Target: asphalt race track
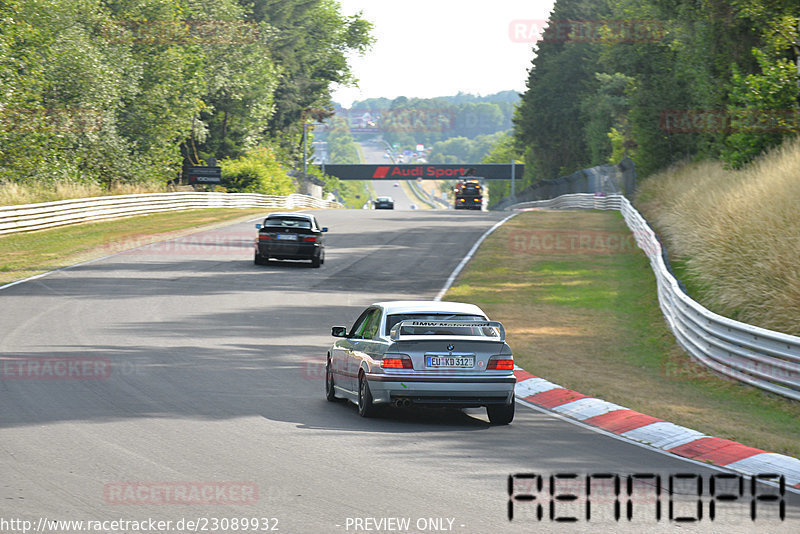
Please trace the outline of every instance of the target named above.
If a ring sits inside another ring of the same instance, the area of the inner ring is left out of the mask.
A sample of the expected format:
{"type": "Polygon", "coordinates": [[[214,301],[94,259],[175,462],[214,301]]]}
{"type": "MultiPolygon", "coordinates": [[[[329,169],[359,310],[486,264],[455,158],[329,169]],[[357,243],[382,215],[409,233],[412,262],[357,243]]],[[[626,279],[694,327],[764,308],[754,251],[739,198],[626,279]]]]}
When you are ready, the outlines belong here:
{"type": "MultiPolygon", "coordinates": [[[[371,182],[376,196],[388,196],[394,199],[394,210],[410,210],[412,205],[420,209],[420,202],[415,198],[410,198],[403,187],[396,186],[393,184],[400,184],[402,180],[385,179],[381,180],[374,180],[371,182]]],[[[392,162],[384,157],[386,149],[385,143],[373,141],[363,141],[359,143],[364,157],[364,163],[377,164],[389,164],[392,162]]]]}
{"type": "MultiPolygon", "coordinates": [[[[245,223],[116,255],[5,289],[0,292],[0,519],[49,520],[197,520],[209,533],[216,517],[219,532],[249,531],[233,527],[232,518],[274,518],[257,526],[288,533],[401,532],[497,533],[502,532],[797,532],[800,519],[798,494],[785,493],[786,521],[750,521],[749,483],[742,498],[717,508],[717,520],[709,520],[708,483],[718,471],[603,435],[518,404],[515,422],[506,427],[490,427],[483,410],[390,412],[378,419],[361,419],[353,405],[324,400],[323,364],[332,325],[349,325],[365,305],[385,299],[432,299],[479,236],[506,214],[414,211],[331,210],[316,213],[329,229],[326,263],[318,270],[299,264],[255,266],[252,261],[253,223],[245,223]],[[665,489],[669,475],[692,474],[706,485],[700,524],[670,522],[667,517],[697,517],[697,493],[686,486],[671,513],[663,490],[660,520],[656,521],[652,479],[642,478],[645,490],[634,497],[634,520],[626,521],[623,483],[622,520],[612,521],[614,495],[592,495],[592,518],[587,522],[583,504],[558,501],[555,516],[578,516],[575,524],[551,521],[548,489],[528,489],[538,500],[516,502],[514,522],[508,522],[508,476],[521,473],[571,474],[662,474],[665,489]],[[45,374],[45,363],[82,363],[68,378],[45,374]],[[541,522],[535,515],[536,504],[544,504],[541,522]]],[[[759,517],[778,517],[777,505],[759,500],[759,517]]],[[[18,527],[0,522],[0,533],[20,532],[18,527]]]]}

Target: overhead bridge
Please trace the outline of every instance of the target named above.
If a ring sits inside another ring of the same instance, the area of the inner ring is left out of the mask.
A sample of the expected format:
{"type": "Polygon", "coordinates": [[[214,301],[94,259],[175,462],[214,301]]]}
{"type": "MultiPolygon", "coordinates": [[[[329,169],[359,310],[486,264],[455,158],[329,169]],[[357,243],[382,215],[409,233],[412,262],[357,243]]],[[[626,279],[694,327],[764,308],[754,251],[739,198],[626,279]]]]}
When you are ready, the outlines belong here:
{"type": "Polygon", "coordinates": [[[363,164],[332,164],[319,166],[324,173],[342,180],[378,180],[429,179],[433,180],[450,179],[457,179],[465,177],[473,177],[491,180],[513,180],[524,174],[524,165],[520,164],[393,164],[385,165],[363,164]]]}

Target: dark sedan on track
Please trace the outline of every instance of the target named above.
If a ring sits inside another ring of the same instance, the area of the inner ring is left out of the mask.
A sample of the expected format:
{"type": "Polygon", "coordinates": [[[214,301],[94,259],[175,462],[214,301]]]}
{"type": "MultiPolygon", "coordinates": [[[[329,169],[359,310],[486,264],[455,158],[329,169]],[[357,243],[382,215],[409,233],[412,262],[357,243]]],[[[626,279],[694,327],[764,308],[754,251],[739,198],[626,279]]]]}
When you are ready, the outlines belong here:
{"type": "Polygon", "coordinates": [[[394,200],[390,197],[382,196],[377,198],[374,202],[374,207],[377,211],[377,209],[394,209],[394,200]]]}
{"type": "Polygon", "coordinates": [[[328,227],[321,227],[313,215],[298,213],[272,213],[262,223],[255,226],[259,231],[256,241],[254,262],[258,265],[267,265],[272,259],[283,260],[309,260],[312,267],[318,268],[325,261],[324,240],[323,234],[328,231],[328,227]]]}

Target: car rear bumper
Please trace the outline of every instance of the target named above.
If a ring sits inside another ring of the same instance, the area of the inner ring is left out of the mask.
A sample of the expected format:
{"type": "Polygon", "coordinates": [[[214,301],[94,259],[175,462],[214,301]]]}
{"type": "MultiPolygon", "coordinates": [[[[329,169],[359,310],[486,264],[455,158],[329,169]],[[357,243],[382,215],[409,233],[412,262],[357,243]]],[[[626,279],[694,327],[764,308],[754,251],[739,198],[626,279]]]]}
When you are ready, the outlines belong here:
{"type": "Polygon", "coordinates": [[[435,377],[401,377],[389,375],[371,374],[367,378],[374,403],[392,403],[399,400],[408,400],[415,404],[466,407],[476,407],[492,405],[506,405],[513,402],[515,381],[515,376],[491,376],[487,377],[467,376],[435,377]]]}
{"type": "Polygon", "coordinates": [[[320,245],[316,243],[281,243],[276,242],[268,244],[262,243],[258,243],[258,253],[265,258],[286,259],[309,260],[319,257],[321,249],[320,245]]]}

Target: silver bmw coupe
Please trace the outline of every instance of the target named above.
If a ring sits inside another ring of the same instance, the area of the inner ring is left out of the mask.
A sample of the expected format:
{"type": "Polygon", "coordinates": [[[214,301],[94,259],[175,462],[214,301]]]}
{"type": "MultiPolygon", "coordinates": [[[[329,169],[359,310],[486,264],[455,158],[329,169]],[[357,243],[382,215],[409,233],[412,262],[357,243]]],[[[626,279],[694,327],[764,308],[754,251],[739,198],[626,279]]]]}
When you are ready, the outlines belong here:
{"type": "Polygon", "coordinates": [[[326,397],[331,401],[341,398],[356,402],[360,416],[372,417],[381,406],[408,407],[412,405],[466,407],[486,407],[489,420],[492,424],[503,425],[511,423],[514,416],[514,365],[512,353],[505,341],[505,330],[499,322],[491,321],[478,306],[463,303],[420,301],[394,301],[376,303],[366,308],[351,327],[338,326],[332,327],[332,335],[337,338],[327,354],[326,375],[326,397]]]}

